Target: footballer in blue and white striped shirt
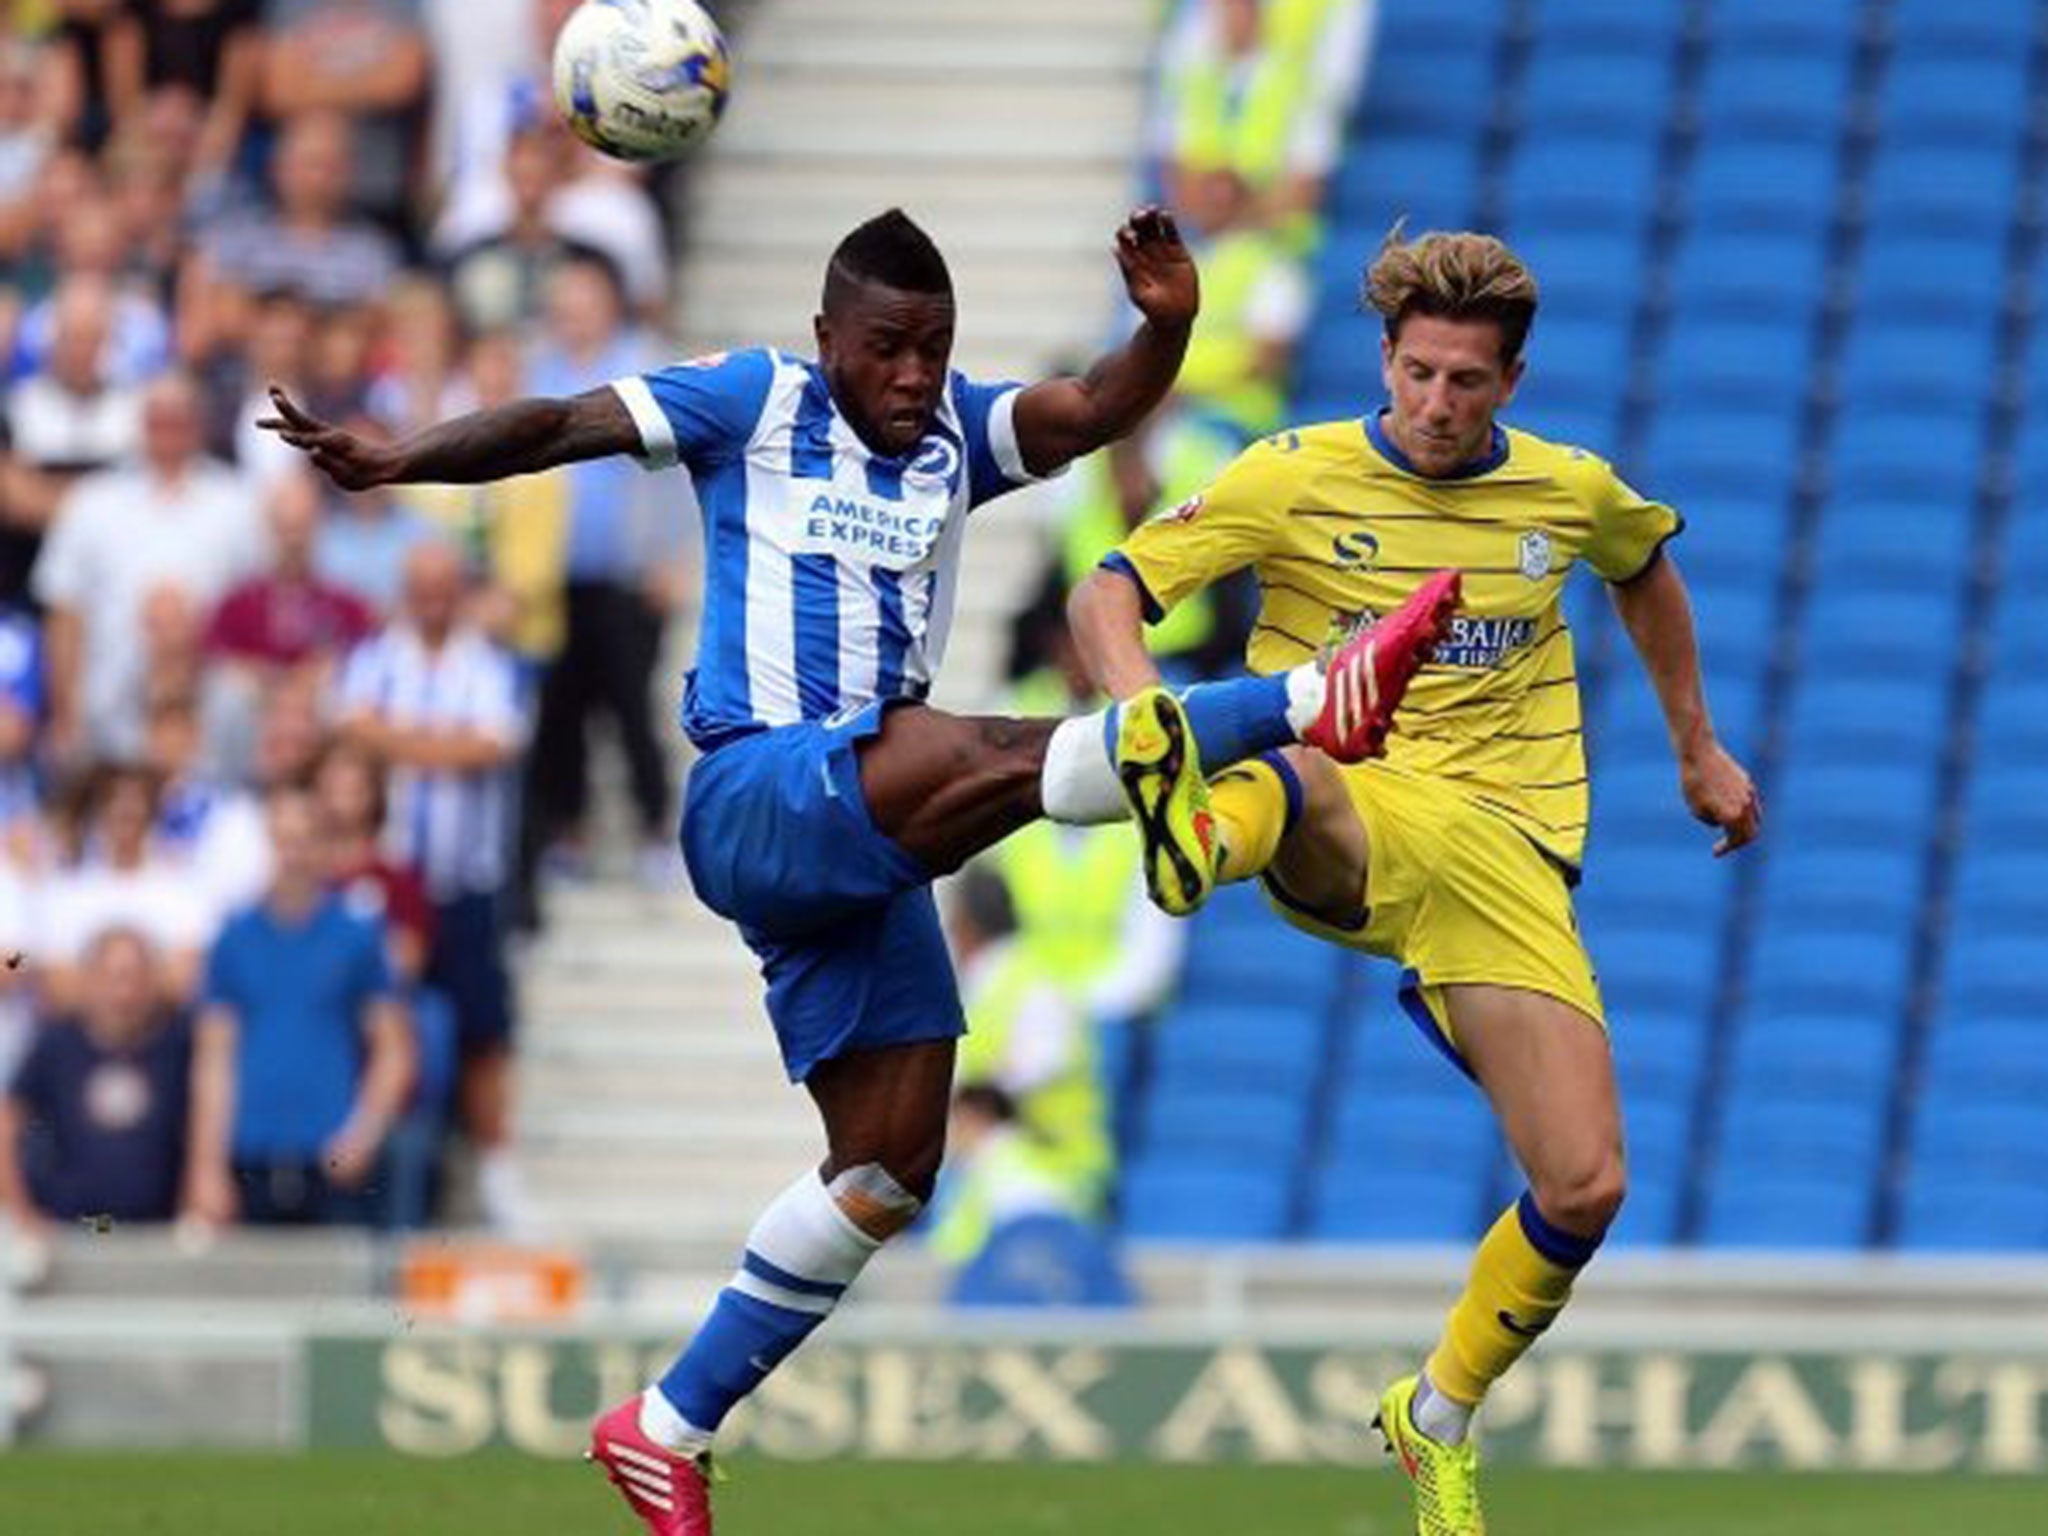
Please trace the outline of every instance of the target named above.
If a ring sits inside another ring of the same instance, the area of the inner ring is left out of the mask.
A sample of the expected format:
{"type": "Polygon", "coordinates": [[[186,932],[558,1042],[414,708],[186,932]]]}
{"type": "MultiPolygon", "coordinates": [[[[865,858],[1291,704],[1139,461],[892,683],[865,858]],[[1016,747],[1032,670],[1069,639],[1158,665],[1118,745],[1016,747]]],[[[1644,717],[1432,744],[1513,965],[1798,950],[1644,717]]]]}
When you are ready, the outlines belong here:
{"type": "Polygon", "coordinates": [[[826,268],[814,361],[762,348],[703,357],[566,399],[523,400],[458,418],[391,445],[366,442],[311,417],[277,390],[268,426],[347,489],[411,480],[477,482],[616,453],[690,473],[703,511],[707,574],[698,662],[687,683],[683,725],[703,755],[690,776],[681,842],[697,895],[736,925],[762,962],[770,1014],[788,1071],[818,1102],[830,1151],[759,1218],[734,1278],[674,1370],[598,1423],[593,1451],[654,1533],[709,1532],[703,1461],[721,1419],[820,1322],[881,1243],[910,1223],[931,1192],[940,1159],[960,1010],[929,883],[1037,816],[1082,823],[1133,816],[1155,894],[1172,910],[1196,905],[1213,882],[1203,770],[1306,739],[1336,755],[1374,753],[1428,636],[1376,648],[1366,635],[1327,663],[1170,694],[1153,688],[1102,714],[1061,722],[956,717],[925,705],[955,609],[961,545],[973,508],[1132,431],[1172,386],[1198,305],[1197,272],[1167,213],[1139,209],[1116,231],[1115,254],[1142,324],[1084,374],[1025,386],[972,382],[949,368],[956,314],[946,263],[925,233],[897,209],[868,221],[842,240],[826,268]]]}

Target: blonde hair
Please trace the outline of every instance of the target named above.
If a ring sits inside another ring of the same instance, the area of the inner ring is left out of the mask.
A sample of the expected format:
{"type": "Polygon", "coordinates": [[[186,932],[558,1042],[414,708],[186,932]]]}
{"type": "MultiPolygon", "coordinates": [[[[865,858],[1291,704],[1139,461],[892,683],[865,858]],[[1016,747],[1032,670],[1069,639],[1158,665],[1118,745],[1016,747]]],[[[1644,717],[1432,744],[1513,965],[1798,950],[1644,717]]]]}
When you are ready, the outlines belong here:
{"type": "Polygon", "coordinates": [[[1363,302],[1384,317],[1387,337],[1397,340],[1401,323],[1413,313],[1456,320],[1489,320],[1500,326],[1503,364],[1513,364],[1523,348],[1538,305],[1537,281],[1520,259],[1499,238],[1475,232],[1428,232],[1412,240],[1404,239],[1404,223],[1396,222],[1364,275],[1363,302]]]}

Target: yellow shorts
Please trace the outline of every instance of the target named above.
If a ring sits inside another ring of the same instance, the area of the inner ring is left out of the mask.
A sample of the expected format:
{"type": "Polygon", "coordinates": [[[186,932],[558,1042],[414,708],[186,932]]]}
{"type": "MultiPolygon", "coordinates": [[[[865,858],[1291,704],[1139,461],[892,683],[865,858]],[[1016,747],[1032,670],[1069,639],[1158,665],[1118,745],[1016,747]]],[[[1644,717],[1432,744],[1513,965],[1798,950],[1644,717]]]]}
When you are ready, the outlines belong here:
{"type": "Polygon", "coordinates": [[[1267,898],[1290,924],[1332,942],[1395,960],[1413,974],[1403,985],[1418,994],[1436,1027],[1455,1050],[1442,989],[1456,984],[1482,984],[1527,989],[1557,998],[1606,1026],[1591,962],[1580,937],[1564,872],[1509,821],[1447,782],[1375,762],[1338,769],[1369,840],[1365,923],[1355,931],[1334,927],[1298,911],[1268,884],[1267,898]]]}

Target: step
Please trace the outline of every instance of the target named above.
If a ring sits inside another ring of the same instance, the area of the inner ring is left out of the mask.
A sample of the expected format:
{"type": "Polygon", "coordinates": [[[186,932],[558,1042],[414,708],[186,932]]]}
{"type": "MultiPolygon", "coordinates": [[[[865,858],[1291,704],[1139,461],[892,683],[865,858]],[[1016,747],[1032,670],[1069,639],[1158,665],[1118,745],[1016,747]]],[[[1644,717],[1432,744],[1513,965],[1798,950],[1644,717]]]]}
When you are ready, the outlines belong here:
{"type": "MultiPolygon", "coordinates": [[[[878,36],[912,36],[930,27],[974,20],[985,26],[1071,31],[1076,33],[1150,31],[1155,23],[1154,9],[1135,0],[1041,0],[1024,7],[1011,0],[861,0],[861,22],[878,36]]],[[[741,36],[741,43],[775,33],[796,33],[843,23],[848,0],[775,0],[755,13],[752,23],[741,36]]]]}

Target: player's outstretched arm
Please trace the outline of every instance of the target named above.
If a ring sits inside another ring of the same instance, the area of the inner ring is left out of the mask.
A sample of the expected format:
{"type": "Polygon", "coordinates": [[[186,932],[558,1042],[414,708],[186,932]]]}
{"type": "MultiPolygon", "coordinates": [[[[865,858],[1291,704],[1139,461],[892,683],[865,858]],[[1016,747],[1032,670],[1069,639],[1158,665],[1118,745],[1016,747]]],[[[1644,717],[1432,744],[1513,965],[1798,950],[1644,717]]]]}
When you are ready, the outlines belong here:
{"type": "Polygon", "coordinates": [[[1145,319],[1124,345],[1098,359],[1084,376],[1047,380],[1022,391],[1015,405],[1015,428],[1024,463],[1035,474],[1046,474],[1130,432],[1157,406],[1177,377],[1199,305],[1198,274],[1170,213],[1154,206],[1135,210],[1117,232],[1115,252],[1128,294],[1145,319]]]}
{"type": "Polygon", "coordinates": [[[1070,596],[1067,611],[1069,626],[1083,666],[1094,683],[1114,699],[1123,700],[1160,680],[1157,666],[1146,645],[1143,633],[1143,603],[1137,583],[1120,572],[1099,568],[1087,575],[1070,596]]]}
{"type": "Polygon", "coordinates": [[[313,465],[343,489],[354,491],[390,483],[480,483],[531,473],[563,464],[638,451],[640,436],[624,403],[609,385],[569,398],[530,397],[457,417],[390,443],[373,442],[312,416],[275,385],[268,392],[276,413],[256,423],[307,454],[313,465]]]}
{"type": "Polygon", "coordinates": [[[1749,774],[1717,740],[1704,696],[1692,608],[1685,584],[1668,550],[1634,579],[1609,586],[1615,606],[1649,675],[1658,698],[1679,765],[1682,791],[1692,814],[1723,833],[1713,850],[1717,858],[1745,846],[1760,834],[1762,819],[1761,799],[1749,774]]]}

